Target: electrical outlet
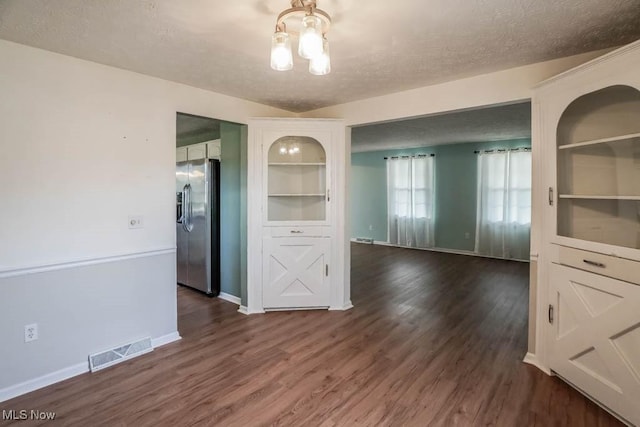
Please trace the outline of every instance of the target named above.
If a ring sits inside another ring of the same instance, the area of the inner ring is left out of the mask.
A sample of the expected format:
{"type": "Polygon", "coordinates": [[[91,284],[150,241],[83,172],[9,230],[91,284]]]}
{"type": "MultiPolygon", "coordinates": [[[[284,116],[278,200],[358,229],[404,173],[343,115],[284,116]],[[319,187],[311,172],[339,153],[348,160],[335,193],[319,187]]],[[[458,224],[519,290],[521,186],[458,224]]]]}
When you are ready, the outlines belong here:
{"type": "Polygon", "coordinates": [[[38,335],[38,325],[36,324],[32,324],[28,325],[25,325],[24,330],[24,337],[25,343],[37,340],[39,336],[38,335]]]}
{"type": "Polygon", "coordinates": [[[373,225],[370,224],[369,226],[369,230],[372,231],[373,229],[373,225]]]}
{"type": "Polygon", "coordinates": [[[136,215],[138,216],[129,216],[128,219],[128,227],[131,229],[139,229],[144,227],[143,218],[143,216],[142,216],[136,215]]]}
{"type": "Polygon", "coordinates": [[[465,234],[465,239],[470,239],[470,234],[471,233],[467,232],[465,234]]]}

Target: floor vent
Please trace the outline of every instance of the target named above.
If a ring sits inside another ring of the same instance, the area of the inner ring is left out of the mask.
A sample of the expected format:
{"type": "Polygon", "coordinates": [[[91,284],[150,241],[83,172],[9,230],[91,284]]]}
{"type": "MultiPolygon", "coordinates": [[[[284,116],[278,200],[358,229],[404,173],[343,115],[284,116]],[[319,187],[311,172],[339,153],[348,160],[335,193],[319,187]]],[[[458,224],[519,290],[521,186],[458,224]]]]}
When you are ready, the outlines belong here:
{"type": "Polygon", "coordinates": [[[367,238],[360,237],[356,238],[356,241],[362,243],[366,243],[373,244],[374,242],[375,241],[371,238],[367,238]]]}
{"type": "Polygon", "coordinates": [[[98,353],[89,355],[90,372],[94,372],[132,358],[152,351],[153,347],[151,342],[151,338],[148,337],[141,340],[98,353]]]}

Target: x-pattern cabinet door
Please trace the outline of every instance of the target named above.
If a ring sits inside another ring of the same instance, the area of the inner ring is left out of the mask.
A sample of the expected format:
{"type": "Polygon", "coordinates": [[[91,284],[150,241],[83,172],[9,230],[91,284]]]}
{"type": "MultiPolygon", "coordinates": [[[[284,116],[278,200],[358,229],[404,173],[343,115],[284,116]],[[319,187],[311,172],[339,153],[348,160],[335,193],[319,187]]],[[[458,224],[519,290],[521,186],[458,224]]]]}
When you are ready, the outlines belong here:
{"type": "Polygon", "coordinates": [[[553,306],[552,330],[549,355],[551,369],[568,381],[636,425],[640,424],[640,286],[595,274],[559,265],[551,264],[550,299],[553,306]]]}
{"type": "Polygon", "coordinates": [[[326,307],[330,305],[330,296],[328,276],[328,259],[330,240],[326,238],[297,238],[265,238],[263,251],[264,255],[263,264],[264,273],[263,304],[266,309],[278,308],[326,307]]]}

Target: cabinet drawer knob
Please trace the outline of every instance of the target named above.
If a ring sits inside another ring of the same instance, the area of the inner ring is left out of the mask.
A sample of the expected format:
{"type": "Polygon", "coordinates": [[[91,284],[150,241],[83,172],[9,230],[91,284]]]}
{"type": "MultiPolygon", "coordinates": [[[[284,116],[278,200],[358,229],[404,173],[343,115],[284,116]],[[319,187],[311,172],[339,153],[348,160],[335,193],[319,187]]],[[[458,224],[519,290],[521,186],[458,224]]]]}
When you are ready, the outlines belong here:
{"type": "Polygon", "coordinates": [[[290,233],[295,234],[301,234],[304,232],[300,230],[291,230],[290,233]]]}
{"type": "Polygon", "coordinates": [[[601,268],[605,268],[606,267],[605,264],[589,260],[585,259],[582,261],[588,265],[601,268]]]}

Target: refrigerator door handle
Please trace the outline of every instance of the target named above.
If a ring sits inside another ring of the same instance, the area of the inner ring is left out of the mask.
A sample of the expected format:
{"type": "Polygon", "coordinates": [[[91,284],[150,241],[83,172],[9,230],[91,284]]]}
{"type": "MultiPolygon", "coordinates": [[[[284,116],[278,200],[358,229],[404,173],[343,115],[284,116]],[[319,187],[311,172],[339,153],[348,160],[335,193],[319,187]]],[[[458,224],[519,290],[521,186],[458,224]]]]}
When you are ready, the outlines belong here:
{"type": "Polygon", "coordinates": [[[183,189],[183,219],[182,223],[183,229],[187,232],[191,232],[194,227],[192,221],[192,215],[191,192],[191,184],[186,184],[183,189]]]}
{"type": "Polygon", "coordinates": [[[184,220],[184,211],[183,206],[184,196],[184,192],[179,192],[181,193],[176,193],[176,207],[177,211],[176,216],[176,221],[178,224],[182,224],[184,220]]]}

